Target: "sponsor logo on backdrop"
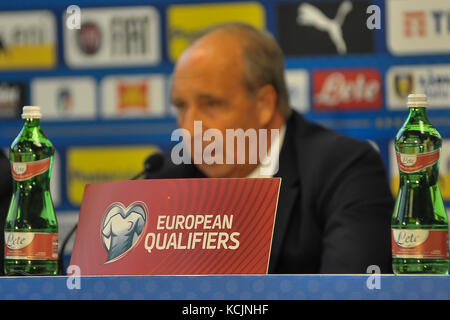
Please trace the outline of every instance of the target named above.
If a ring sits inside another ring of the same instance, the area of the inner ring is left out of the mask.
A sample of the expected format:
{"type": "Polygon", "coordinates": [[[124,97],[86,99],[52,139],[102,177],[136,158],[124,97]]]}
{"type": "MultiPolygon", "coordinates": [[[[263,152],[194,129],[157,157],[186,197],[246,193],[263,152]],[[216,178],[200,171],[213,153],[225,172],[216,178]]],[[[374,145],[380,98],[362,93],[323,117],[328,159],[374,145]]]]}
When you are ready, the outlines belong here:
{"type": "Polygon", "coordinates": [[[102,40],[102,35],[100,30],[97,24],[93,22],[87,22],[82,24],[80,28],[79,32],[77,32],[77,44],[82,53],[88,55],[92,55],[98,52],[101,46],[102,40]]]}
{"type": "Polygon", "coordinates": [[[49,78],[35,78],[31,84],[31,100],[32,104],[41,106],[44,118],[54,120],[81,119],[93,119],[96,115],[96,83],[94,79],[90,77],[53,77],[49,78]]]}
{"type": "Polygon", "coordinates": [[[50,11],[42,10],[28,11],[6,12],[0,13],[0,70],[11,69],[38,68],[48,68],[53,67],[56,63],[56,25],[54,16],[50,11]]]}
{"type": "Polygon", "coordinates": [[[313,97],[315,110],[322,111],[351,110],[355,111],[362,110],[377,110],[382,108],[382,80],[381,75],[377,69],[369,69],[323,70],[317,70],[313,72],[313,82],[314,90],[313,97]]]}
{"type": "Polygon", "coordinates": [[[390,68],[387,73],[386,78],[387,104],[389,109],[397,110],[403,110],[406,108],[407,96],[411,93],[423,93],[427,95],[429,109],[439,109],[446,108],[450,109],[450,65],[411,65],[409,66],[400,66],[390,68]]]}
{"type": "Polygon", "coordinates": [[[262,4],[255,2],[235,2],[233,3],[197,4],[177,5],[170,5],[167,11],[167,23],[168,53],[171,60],[175,62],[184,50],[200,33],[203,29],[212,25],[229,21],[240,21],[248,23],[260,29],[265,29],[265,11],[262,4]]]}
{"type": "Polygon", "coordinates": [[[57,106],[59,111],[62,112],[70,112],[73,110],[74,100],[72,92],[69,87],[62,87],[58,90],[57,95],[57,106]]]}
{"type": "Polygon", "coordinates": [[[26,84],[21,82],[0,82],[0,119],[15,119],[20,117],[21,112],[22,108],[26,103],[26,84]]]}
{"type": "Polygon", "coordinates": [[[310,108],[309,103],[309,76],[307,70],[297,69],[289,69],[285,71],[285,75],[289,93],[290,103],[293,108],[301,113],[308,112],[310,108]]]}
{"type": "Polygon", "coordinates": [[[161,75],[144,76],[134,75],[129,76],[109,76],[104,78],[101,83],[102,91],[102,102],[101,115],[106,118],[115,118],[152,117],[164,115],[165,110],[165,77],[161,75]]]}
{"type": "Polygon", "coordinates": [[[161,58],[160,19],[157,9],[150,6],[133,6],[135,7],[99,8],[82,8],[80,29],[64,28],[64,37],[65,59],[68,65],[75,68],[80,67],[112,66],[154,65],[160,62],[161,58]]]}
{"type": "Polygon", "coordinates": [[[419,37],[426,37],[426,15],[425,11],[403,11],[403,33],[406,38],[419,37]]]}
{"type": "Polygon", "coordinates": [[[407,98],[410,93],[414,92],[413,76],[411,72],[406,71],[404,72],[400,72],[394,75],[394,86],[395,94],[400,98],[405,100],[405,102],[407,98]]]}
{"type": "Polygon", "coordinates": [[[119,81],[118,86],[118,96],[117,113],[125,113],[129,110],[135,109],[139,112],[146,113],[150,112],[151,108],[150,104],[147,100],[147,94],[150,90],[147,85],[147,81],[143,80],[139,81],[130,83],[126,81],[119,81]]]}
{"type": "Polygon", "coordinates": [[[386,5],[387,19],[386,23],[387,27],[387,42],[389,50],[394,54],[401,55],[424,53],[446,53],[450,52],[450,2],[441,0],[431,0],[427,1],[419,0],[398,0],[394,1],[386,1],[386,5]]]}
{"type": "MultiPolygon", "coordinates": [[[[443,139],[442,144],[439,160],[439,187],[444,201],[450,201],[450,139],[443,139]]],[[[394,141],[390,141],[389,146],[389,166],[390,174],[391,190],[394,195],[397,195],[398,191],[399,183],[399,171],[397,163],[397,157],[394,146],[394,141]]]]}
{"type": "Polygon", "coordinates": [[[79,206],[82,200],[85,184],[110,181],[128,180],[143,170],[143,164],[146,158],[151,154],[159,151],[158,146],[118,146],[116,147],[73,147],[68,149],[67,154],[66,174],[67,184],[67,193],[69,201],[72,205],[79,206]]]}
{"type": "Polygon", "coordinates": [[[304,55],[338,54],[341,55],[359,53],[372,53],[375,49],[374,31],[366,27],[366,21],[367,17],[366,10],[372,4],[368,1],[347,1],[319,2],[315,1],[305,2],[282,2],[277,5],[278,29],[278,33],[279,41],[284,53],[289,56],[304,55]]]}

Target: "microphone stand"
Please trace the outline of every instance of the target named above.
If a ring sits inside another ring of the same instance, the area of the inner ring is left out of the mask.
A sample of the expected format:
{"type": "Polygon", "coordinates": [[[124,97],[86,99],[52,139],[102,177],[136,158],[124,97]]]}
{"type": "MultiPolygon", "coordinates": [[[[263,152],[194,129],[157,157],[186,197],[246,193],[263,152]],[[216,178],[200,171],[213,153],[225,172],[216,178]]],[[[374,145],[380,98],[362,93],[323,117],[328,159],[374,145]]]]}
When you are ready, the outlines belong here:
{"type": "Polygon", "coordinates": [[[63,257],[65,248],[69,240],[77,229],[78,223],[76,223],[64,240],[59,253],[58,260],[58,275],[65,275],[64,268],[63,263],[64,265],[63,257]]]}

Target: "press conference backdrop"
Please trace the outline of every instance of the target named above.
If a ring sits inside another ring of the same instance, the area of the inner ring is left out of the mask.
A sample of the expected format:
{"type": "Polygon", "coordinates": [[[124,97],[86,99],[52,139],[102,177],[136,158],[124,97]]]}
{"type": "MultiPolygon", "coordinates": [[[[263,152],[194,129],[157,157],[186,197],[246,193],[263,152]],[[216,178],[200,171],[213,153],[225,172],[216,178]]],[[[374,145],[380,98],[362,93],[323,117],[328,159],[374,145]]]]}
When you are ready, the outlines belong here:
{"type": "Polygon", "coordinates": [[[379,150],[388,171],[394,194],[398,184],[398,173],[393,154],[393,139],[407,115],[406,98],[409,92],[427,93],[429,101],[429,117],[444,138],[440,167],[440,186],[447,208],[450,201],[450,0],[363,0],[255,1],[109,0],[43,0],[37,1],[0,1],[0,147],[7,149],[21,128],[20,112],[23,105],[40,105],[43,112],[42,128],[57,149],[52,179],[52,193],[59,221],[61,238],[76,223],[85,183],[129,179],[141,170],[143,161],[150,153],[171,148],[178,141],[171,141],[171,131],[176,128],[175,114],[169,98],[171,75],[175,62],[183,50],[202,28],[216,23],[234,20],[244,21],[274,34],[286,56],[287,79],[292,106],[309,119],[346,134],[371,141],[379,150]],[[332,28],[341,32],[333,33],[332,28]]]}

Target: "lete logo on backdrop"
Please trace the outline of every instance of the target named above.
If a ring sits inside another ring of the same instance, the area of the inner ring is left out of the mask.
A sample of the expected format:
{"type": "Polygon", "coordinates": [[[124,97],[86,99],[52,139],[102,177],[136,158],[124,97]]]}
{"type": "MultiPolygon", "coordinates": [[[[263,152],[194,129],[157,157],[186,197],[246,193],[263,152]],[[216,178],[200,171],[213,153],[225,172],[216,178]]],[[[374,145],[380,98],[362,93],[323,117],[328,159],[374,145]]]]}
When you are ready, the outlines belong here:
{"type": "Polygon", "coordinates": [[[369,68],[367,69],[337,70],[322,70],[313,72],[314,98],[315,109],[321,111],[352,110],[377,110],[382,108],[382,79],[378,70],[369,68]]]}
{"type": "Polygon", "coordinates": [[[140,201],[135,201],[126,208],[122,203],[118,202],[112,203],[107,209],[104,215],[100,233],[102,235],[104,246],[108,254],[107,259],[104,264],[112,263],[121,259],[129,253],[136,247],[147,224],[148,218],[148,209],[145,203],[140,201]]]}

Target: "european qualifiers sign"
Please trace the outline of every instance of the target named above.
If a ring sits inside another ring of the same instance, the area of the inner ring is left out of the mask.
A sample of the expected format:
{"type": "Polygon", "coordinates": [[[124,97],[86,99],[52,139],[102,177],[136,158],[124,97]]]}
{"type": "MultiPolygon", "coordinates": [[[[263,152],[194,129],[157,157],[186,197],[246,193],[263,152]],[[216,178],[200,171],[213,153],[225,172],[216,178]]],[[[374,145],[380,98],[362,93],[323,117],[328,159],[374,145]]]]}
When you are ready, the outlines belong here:
{"type": "Polygon", "coordinates": [[[83,199],[74,247],[70,264],[79,266],[82,275],[188,275],[211,274],[267,274],[281,178],[268,178],[248,179],[244,178],[222,179],[182,179],[126,181],[93,184],[87,185],[83,199]]]}
{"type": "Polygon", "coordinates": [[[320,2],[316,1],[302,2],[282,2],[277,5],[277,32],[280,45],[285,55],[290,56],[319,55],[340,55],[373,53],[375,50],[375,31],[367,28],[367,15],[366,10],[372,3],[368,1],[334,1],[320,2]]]}

